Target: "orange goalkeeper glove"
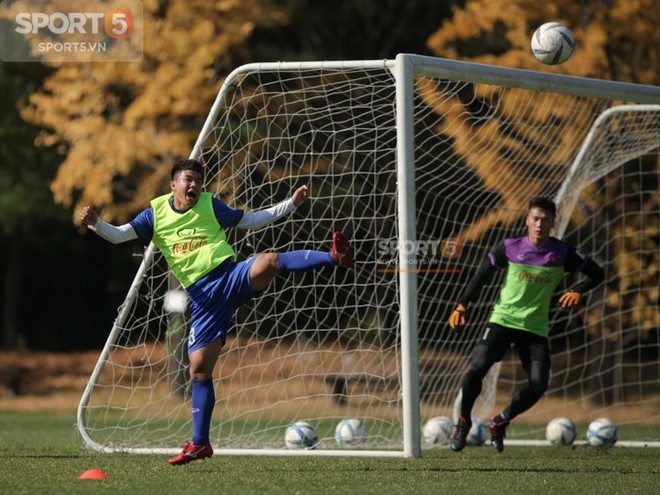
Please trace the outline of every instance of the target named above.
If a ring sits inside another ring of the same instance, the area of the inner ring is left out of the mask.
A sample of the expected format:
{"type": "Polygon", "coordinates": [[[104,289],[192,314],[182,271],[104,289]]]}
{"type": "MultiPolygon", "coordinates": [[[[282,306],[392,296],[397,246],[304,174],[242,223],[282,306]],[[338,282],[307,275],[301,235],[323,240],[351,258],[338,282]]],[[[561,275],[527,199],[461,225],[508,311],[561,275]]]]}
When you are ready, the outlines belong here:
{"type": "Polygon", "coordinates": [[[578,292],[574,291],[568,291],[560,297],[559,302],[563,308],[568,309],[581,303],[582,299],[582,294],[578,292]]]}
{"type": "Polygon", "coordinates": [[[465,316],[466,308],[460,303],[455,310],[451,313],[449,320],[449,325],[452,330],[465,326],[466,322],[465,316]]]}

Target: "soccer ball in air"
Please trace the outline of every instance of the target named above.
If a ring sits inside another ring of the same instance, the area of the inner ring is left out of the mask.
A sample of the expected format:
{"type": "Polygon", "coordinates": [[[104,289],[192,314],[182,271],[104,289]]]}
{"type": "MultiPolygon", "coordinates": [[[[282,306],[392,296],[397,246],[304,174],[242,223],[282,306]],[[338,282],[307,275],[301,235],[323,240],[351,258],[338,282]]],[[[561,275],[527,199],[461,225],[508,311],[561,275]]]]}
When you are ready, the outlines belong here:
{"type": "Polygon", "coordinates": [[[451,419],[445,416],[437,416],[429,419],[424,425],[422,429],[422,436],[425,443],[431,445],[448,445],[453,426],[451,419]]]}
{"type": "Polygon", "coordinates": [[[165,293],[163,303],[163,307],[166,312],[171,313],[185,313],[188,305],[188,298],[187,293],[183,290],[178,289],[174,290],[169,290],[165,293]]]}
{"type": "Polygon", "coordinates": [[[553,65],[560,64],[568,60],[573,52],[575,43],[572,33],[567,27],[560,23],[554,22],[542,24],[534,33],[531,40],[531,46],[532,52],[536,59],[545,64],[553,65]]]}
{"type": "Polygon", "coordinates": [[[309,423],[301,421],[297,421],[289,426],[286,430],[285,435],[285,442],[288,449],[314,449],[318,441],[318,434],[315,428],[309,423]]]}
{"type": "Polygon", "coordinates": [[[337,424],[335,431],[335,437],[337,444],[343,447],[355,445],[364,442],[366,438],[366,429],[364,424],[361,420],[353,418],[347,418],[349,419],[344,419],[337,424]]]}
{"type": "Polygon", "coordinates": [[[617,441],[618,429],[615,423],[606,418],[599,418],[589,424],[587,432],[587,439],[591,445],[600,447],[603,446],[613,446],[617,441]]]}
{"type": "Polygon", "coordinates": [[[486,440],[488,432],[488,426],[484,422],[477,418],[472,417],[472,426],[468,434],[466,442],[467,446],[483,446],[486,440]]]}
{"type": "Polygon", "coordinates": [[[563,417],[551,419],[546,428],[546,438],[552,445],[571,445],[575,442],[577,435],[576,426],[570,419],[563,417]]]}

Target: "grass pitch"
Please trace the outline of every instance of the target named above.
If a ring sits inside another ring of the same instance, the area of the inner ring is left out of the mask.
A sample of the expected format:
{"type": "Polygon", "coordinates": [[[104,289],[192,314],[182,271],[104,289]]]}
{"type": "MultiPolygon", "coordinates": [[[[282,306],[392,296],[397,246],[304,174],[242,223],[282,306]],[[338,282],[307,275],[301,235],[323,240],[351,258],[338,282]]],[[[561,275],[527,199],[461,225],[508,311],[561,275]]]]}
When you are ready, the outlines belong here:
{"type": "Polygon", "coordinates": [[[263,457],[219,456],[180,467],[171,467],[166,463],[167,456],[117,454],[113,455],[93,453],[82,448],[74,427],[75,417],[40,413],[0,412],[0,494],[186,494],[333,494],[424,494],[428,493],[467,494],[600,494],[660,494],[660,449],[642,448],[542,447],[509,447],[500,455],[489,447],[469,448],[458,454],[445,449],[426,452],[418,459],[263,457]],[[91,468],[101,469],[109,476],[109,480],[78,480],[79,475],[91,468]]]}

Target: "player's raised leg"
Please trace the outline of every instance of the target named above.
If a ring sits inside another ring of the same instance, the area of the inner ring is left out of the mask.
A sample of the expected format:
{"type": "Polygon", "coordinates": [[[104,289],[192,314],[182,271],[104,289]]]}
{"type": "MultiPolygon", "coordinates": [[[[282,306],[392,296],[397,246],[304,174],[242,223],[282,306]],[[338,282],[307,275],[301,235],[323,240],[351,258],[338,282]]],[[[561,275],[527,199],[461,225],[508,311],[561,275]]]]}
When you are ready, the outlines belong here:
{"type": "MultiPolygon", "coordinates": [[[[179,454],[169,459],[170,465],[183,465],[195,460],[211,457],[214,453],[209,440],[211,419],[215,403],[215,396],[213,382],[213,370],[218,359],[224,342],[224,336],[218,337],[206,344],[191,351],[189,355],[190,361],[190,374],[192,381],[192,420],[193,434],[192,441],[186,443],[179,454]]],[[[335,232],[330,252],[307,250],[295,251],[284,253],[262,253],[256,256],[251,263],[240,266],[249,266],[249,282],[252,294],[260,292],[265,289],[279,273],[307,271],[324,266],[336,265],[346,268],[351,267],[353,258],[348,238],[340,232],[335,232]]],[[[234,280],[246,280],[242,275],[237,275],[234,280]]],[[[241,292],[239,281],[237,292],[241,292]]]]}
{"type": "Polygon", "coordinates": [[[309,271],[324,266],[336,265],[343,268],[350,268],[353,263],[353,255],[348,237],[340,232],[334,232],[330,252],[307,250],[301,250],[282,253],[262,253],[258,254],[250,270],[250,279],[253,292],[259,292],[265,289],[279,273],[300,272],[309,271]]]}

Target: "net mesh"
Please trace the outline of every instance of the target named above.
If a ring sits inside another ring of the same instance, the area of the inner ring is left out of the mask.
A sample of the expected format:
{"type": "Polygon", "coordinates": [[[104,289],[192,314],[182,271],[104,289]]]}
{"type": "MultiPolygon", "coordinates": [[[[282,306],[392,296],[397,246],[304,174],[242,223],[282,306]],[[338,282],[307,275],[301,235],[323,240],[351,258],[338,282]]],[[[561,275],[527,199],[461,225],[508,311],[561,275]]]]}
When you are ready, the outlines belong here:
{"type": "MultiPolygon", "coordinates": [[[[552,311],[553,379],[546,397],[520,419],[537,425],[534,434],[540,437],[550,417],[567,416],[580,425],[602,415],[628,426],[630,440],[646,440],[660,421],[658,274],[658,193],[660,113],[656,107],[627,120],[608,118],[590,151],[580,151],[601,112],[623,102],[416,76],[414,97],[416,216],[416,242],[402,242],[398,233],[396,163],[395,80],[388,67],[319,67],[294,69],[271,66],[239,72],[228,82],[217,118],[201,140],[200,158],[206,166],[205,189],[236,209],[257,210],[288,198],[298,185],[308,184],[312,199],[285,219],[256,231],[231,230],[228,235],[240,261],[255,253],[301,249],[329,250],[332,231],[341,230],[350,236],[357,256],[354,270],[330,269],[279,276],[261,297],[240,308],[215,372],[216,404],[210,438],[215,447],[231,449],[284,449],[284,429],[296,419],[311,422],[319,432],[319,449],[336,449],[334,427],[343,417],[363,419],[368,435],[358,449],[401,449],[402,431],[399,271],[412,269],[417,275],[420,400],[422,419],[452,413],[461,378],[499,289],[499,277],[483,289],[479,301],[470,307],[468,326],[460,333],[451,332],[445,323],[467,281],[501,238],[523,235],[527,202],[532,195],[545,195],[559,200],[561,236],[604,265],[608,278],[581,309],[568,314],[552,311]],[[400,267],[398,254],[403,248],[415,254],[413,266],[400,267]]],[[[185,339],[188,315],[169,311],[164,302],[166,291],[176,289],[161,255],[146,256],[145,272],[121,309],[127,317],[118,319],[84,409],[86,429],[98,444],[118,448],[177,447],[191,432],[185,339]]],[[[491,373],[474,415],[483,419],[495,413],[525,381],[514,354],[507,354],[497,373],[491,373]]]]}

